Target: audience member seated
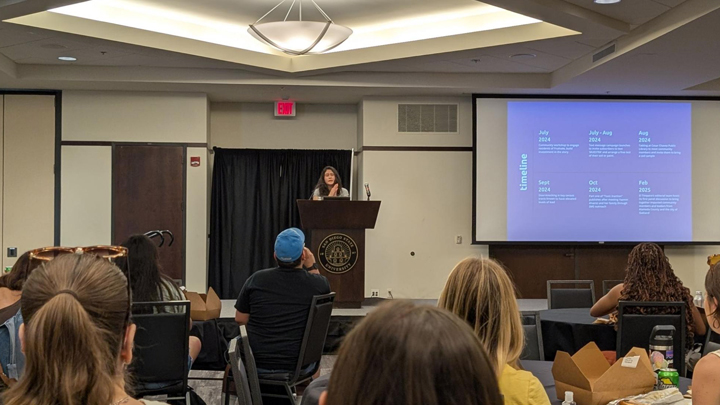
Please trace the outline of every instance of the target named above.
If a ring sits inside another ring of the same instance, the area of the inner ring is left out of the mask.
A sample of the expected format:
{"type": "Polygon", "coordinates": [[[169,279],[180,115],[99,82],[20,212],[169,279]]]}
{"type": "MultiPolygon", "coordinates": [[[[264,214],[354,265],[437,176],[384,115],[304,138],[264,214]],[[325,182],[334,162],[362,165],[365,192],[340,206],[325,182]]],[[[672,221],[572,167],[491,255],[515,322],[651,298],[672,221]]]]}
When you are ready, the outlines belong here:
{"type": "Polygon", "coordinates": [[[474,405],[503,405],[503,400],[499,391],[493,367],[479,340],[466,323],[447,311],[429,306],[416,306],[408,301],[392,301],[381,305],[365,317],[346,337],[341,346],[329,383],[328,390],[320,396],[320,405],[397,405],[412,404],[435,405],[453,404],[474,405]]]}
{"type": "Polygon", "coordinates": [[[20,328],[20,336],[26,357],[26,366],[22,378],[2,396],[6,405],[57,405],[160,404],[133,400],[125,390],[124,368],[131,360],[135,326],[130,323],[130,298],[126,278],[116,266],[107,260],[91,254],[65,254],[36,268],[23,286],[21,309],[25,322],[20,328]]]}
{"type": "Polygon", "coordinates": [[[21,349],[20,340],[18,336],[18,330],[23,321],[22,315],[20,311],[20,300],[23,284],[32,270],[28,251],[21,255],[13,266],[10,273],[0,277],[0,324],[0,365],[2,369],[0,370],[1,390],[5,389],[16,382],[23,371],[25,359],[21,349]]]}
{"type": "MultiPolygon", "coordinates": [[[[128,259],[122,257],[115,260],[125,274],[129,274],[133,302],[152,302],[185,300],[184,295],[175,282],[161,272],[161,268],[158,249],[155,243],[145,235],[133,235],[121,245],[128,249],[128,259]]],[[[200,353],[202,345],[200,339],[194,336],[189,337],[189,368],[200,353]]]]}
{"type": "MultiPolygon", "coordinates": [[[[697,405],[714,404],[720,404],[720,350],[706,354],[695,366],[693,375],[692,394],[692,402],[697,405]]],[[[717,312],[720,299],[720,264],[716,263],[711,267],[706,276],[705,281],[706,296],[704,306],[710,328],[716,333],[720,334],[720,314],[717,312]]]]}
{"type": "Polygon", "coordinates": [[[278,267],[258,271],[251,275],[245,283],[235,304],[236,312],[235,318],[238,324],[247,326],[249,339],[259,374],[270,374],[294,372],[300,351],[309,311],[313,296],[330,293],[330,287],[327,279],[319,274],[314,257],[310,250],[304,247],[305,237],[301,230],[294,228],[289,228],[280,233],[275,240],[274,253],[278,267]]]}
{"type": "Polygon", "coordinates": [[[450,274],[438,302],[438,306],[456,314],[471,326],[488,354],[499,381],[499,386],[506,405],[515,404],[550,404],[549,399],[540,381],[529,372],[522,370],[518,361],[524,347],[524,332],[516,299],[515,287],[503,267],[492,259],[468,258],[457,264],[450,274]]]}
{"type": "MultiPolygon", "coordinates": [[[[614,322],[619,300],[630,301],[685,302],[687,307],[686,315],[687,333],[686,342],[690,348],[693,344],[695,334],[702,336],[706,334],[706,326],[699,311],[693,303],[693,297],[688,288],[684,287],[682,281],[676,276],[668,259],[659,245],[652,243],[642,243],[634,247],[629,255],[625,278],[623,283],[616,285],[591,308],[590,313],[594,318],[610,314],[614,322]]],[[[643,308],[631,309],[627,310],[644,313],[648,309],[643,308]]]]}

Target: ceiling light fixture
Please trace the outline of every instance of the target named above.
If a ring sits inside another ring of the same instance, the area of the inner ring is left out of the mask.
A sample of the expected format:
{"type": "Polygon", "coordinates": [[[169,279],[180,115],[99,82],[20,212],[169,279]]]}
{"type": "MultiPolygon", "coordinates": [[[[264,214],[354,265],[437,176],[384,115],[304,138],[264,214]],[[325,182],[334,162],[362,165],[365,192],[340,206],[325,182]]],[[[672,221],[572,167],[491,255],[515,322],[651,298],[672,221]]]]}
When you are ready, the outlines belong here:
{"type": "Polygon", "coordinates": [[[595,0],[593,1],[597,4],[604,4],[602,5],[611,4],[615,4],[621,2],[621,0],[595,0]]]}
{"type": "Polygon", "coordinates": [[[290,55],[316,54],[328,51],[343,43],[353,32],[350,28],[336,24],[328,16],[313,0],[311,2],[323,17],[324,21],[302,21],[302,6],[303,0],[293,0],[283,20],[274,22],[259,23],[263,19],[287,1],[283,0],[254,23],[249,25],[248,32],[255,38],[290,55]],[[296,2],[299,4],[298,21],[287,20],[296,2]]]}
{"type": "Polygon", "coordinates": [[[61,56],[57,58],[62,61],[69,61],[67,62],[73,61],[77,61],[77,58],[69,56],[61,56]]]}

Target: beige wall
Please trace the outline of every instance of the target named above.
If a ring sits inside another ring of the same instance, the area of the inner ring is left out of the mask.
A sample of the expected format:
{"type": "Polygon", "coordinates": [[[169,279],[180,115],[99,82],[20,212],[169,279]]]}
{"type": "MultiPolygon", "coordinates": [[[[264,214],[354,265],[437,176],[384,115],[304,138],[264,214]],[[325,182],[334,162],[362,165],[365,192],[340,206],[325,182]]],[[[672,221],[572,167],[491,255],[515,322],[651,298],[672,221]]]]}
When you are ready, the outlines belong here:
{"type": "MultiPolygon", "coordinates": [[[[97,92],[79,92],[69,91],[63,93],[63,140],[132,142],[183,143],[206,143],[208,134],[208,105],[205,94],[97,92]]],[[[111,148],[107,146],[63,146],[61,209],[61,243],[68,245],[102,243],[110,240],[111,205],[111,148]]],[[[207,276],[207,153],[205,148],[188,148],[188,156],[201,156],[202,166],[194,168],[187,166],[186,249],[186,285],[190,290],[205,291],[207,276]]]]}
{"type": "Polygon", "coordinates": [[[472,104],[469,96],[465,98],[443,97],[416,97],[394,98],[365,98],[362,104],[363,122],[363,145],[372,146],[472,146],[472,104]],[[397,128],[398,103],[417,104],[458,104],[458,112],[459,116],[457,133],[398,133],[397,128]]]}
{"type": "Polygon", "coordinates": [[[17,258],[7,258],[7,247],[16,247],[19,255],[29,249],[54,245],[54,203],[55,187],[54,183],[55,117],[55,97],[46,95],[4,95],[4,101],[2,135],[3,192],[2,219],[2,232],[3,266],[12,266],[17,258]]]}
{"type": "MultiPolygon", "coordinates": [[[[472,152],[362,151],[361,156],[362,168],[361,181],[370,183],[374,199],[382,201],[376,229],[366,232],[366,297],[374,289],[380,289],[380,296],[386,296],[389,287],[396,298],[438,298],[450,271],[459,260],[471,255],[487,255],[487,246],[471,246],[472,200],[472,152]],[[456,236],[462,236],[462,244],[456,244],[456,236]]],[[[457,146],[466,147],[472,145],[471,102],[469,98],[369,98],[362,101],[362,138],[363,148],[371,146],[457,146]],[[397,103],[457,103],[459,107],[459,126],[457,134],[406,134],[397,132],[397,103]]]]}
{"type": "Polygon", "coordinates": [[[65,91],[63,95],[63,105],[62,136],[64,141],[166,142],[207,143],[207,98],[205,94],[191,93],[94,92],[87,91],[65,91]]]}
{"type": "Polygon", "coordinates": [[[297,104],[297,117],[279,118],[273,116],[274,103],[212,103],[210,109],[210,146],[231,148],[286,149],[357,149],[357,104],[297,104]]]}
{"type": "MultiPolygon", "coordinates": [[[[272,103],[212,103],[209,108],[194,95],[165,94],[166,100],[156,94],[121,93],[64,92],[64,139],[87,139],[92,133],[95,140],[131,140],[140,135],[154,142],[203,142],[210,133],[210,145],[231,148],[277,148],[346,149],[367,146],[472,146],[471,98],[367,98],[359,105],[299,105],[296,119],[275,119],[272,115],[272,103]],[[458,103],[460,116],[458,134],[398,134],[395,128],[398,102],[437,103],[458,103]],[[101,118],[110,114],[110,108],[130,123],[114,126],[106,125],[101,118]],[[186,111],[183,115],[169,114],[167,106],[186,111]],[[93,103],[93,97],[98,97],[91,116],[83,111],[93,103]],[[134,131],[131,138],[126,131],[134,131]]],[[[376,229],[367,232],[366,296],[376,287],[384,297],[389,287],[397,298],[437,298],[448,274],[455,263],[469,255],[487,255],[487,246],[470,246],[472,211],[472,152],[365,151],[355,158],[357,181],[355,190],[363,193],[362,182],[371,183],[374,199],[383,201],[376,229]],[[461,245],[454,244],[457,235],[464,237],[461,245]]],[[[105,234],[109,240],[110,147],[64,146],[63,155],[62,233],[63,243],[84,244],[105,234]],[[80,185],[85,182],[104,185],[103,192],[91,195],[80,185]]],[[[203,290],[206,285],[207,217],[212,163],[202,148],[189,148],[187,156],[201,156],[202,167],[188,168],[187,223],[187,284],[190,289],[203,290]]],[[[708,254],[720,253],[720,248],[699,246],[668,247],[667,252],[678,274],[693,291],[702,288],[708,254]]]]}

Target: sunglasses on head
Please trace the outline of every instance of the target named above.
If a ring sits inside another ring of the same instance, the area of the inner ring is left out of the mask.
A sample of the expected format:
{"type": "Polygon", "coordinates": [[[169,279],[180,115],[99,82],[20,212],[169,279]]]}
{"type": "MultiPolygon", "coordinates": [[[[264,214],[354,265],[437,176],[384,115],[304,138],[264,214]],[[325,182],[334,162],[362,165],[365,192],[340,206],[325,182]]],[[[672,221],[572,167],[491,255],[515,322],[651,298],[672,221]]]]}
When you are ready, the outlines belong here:
{"type": "Polygon", "coordinates": [[[128,259],[128,249],[122,246],[100,245],[95,246],[77,247],[66,247],[54,246],[35,249],[29,252],[29,261],[28,266],[31,266],[33,260],[48,262],[59,256],[69,254],[74,254],[78,255],[78,264],[80,255],[87,254],[92,254],[111,261],[120,258],[124,258],[127,264],[128,270],[123,272],[126,277],[127,284],[128,304],[128,310],[126,320],[126,325],[129,321],[132,295],[131,294],[129,265],[128,259]]]}
{"type": "Polygon", "coordinates": [[[93,254],[106,259],[111,260],[120,257],[127,257],[128,253],[128,249],[122,246],[118,246],[96,245],[98,246],[76,247],[66,247],[54,246],[35,249],[29,252],[29,259],[34,260],[49,261],[61,255],[68,254],[93,254]]]}

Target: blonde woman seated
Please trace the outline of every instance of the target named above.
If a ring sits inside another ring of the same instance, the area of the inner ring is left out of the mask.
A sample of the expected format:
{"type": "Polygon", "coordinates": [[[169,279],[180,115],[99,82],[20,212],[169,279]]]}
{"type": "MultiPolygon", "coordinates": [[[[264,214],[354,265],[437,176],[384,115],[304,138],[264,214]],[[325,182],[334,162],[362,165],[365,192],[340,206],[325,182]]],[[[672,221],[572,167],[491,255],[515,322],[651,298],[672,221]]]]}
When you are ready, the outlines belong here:
{"type": "MultiPolygon", "coordinates": [[[[693,394],[692,403],[696,405],[716,404],[720,404],[720,350],[706,354],[694,367],[692,388],[693,394]]],[[[708,319],[709,326],[716,334],[720,334],[720,313],[718,313],[718,303],[720,299],[720,264],[716,264],[711,267],[706,276],[705,280],[706,296],[704,306],[708,319]]]]}
{"type": "Polygon", "coordinates": [[[20,380],[2,397],[4,405],[147,405],[160,403],[133,400],[125,390],[124,367],[131,362],[135,326],[130,323],[130,299],[126,278],[116,266],[107,260],[91,254],[65,254],[36,268],[24,284],[21,302],[21,310],[25,322],[20,328],[20,337],[26,358],[25,371],[20,380]]]}
{"type": "Polygon", "coordinates": [[[541,382],[529,372],[520,369],[518,361],[524,346],[524,333],[515,294],[515,287],[503,267],[492,259],[474,258],[467,258],[456,265],[449,276],[437,305],[452,312],[469,323],[480,340],[488,354],[498,377],[500,390],[504,398],[505,405],[522,405],[551,404],[541,382]]]}

